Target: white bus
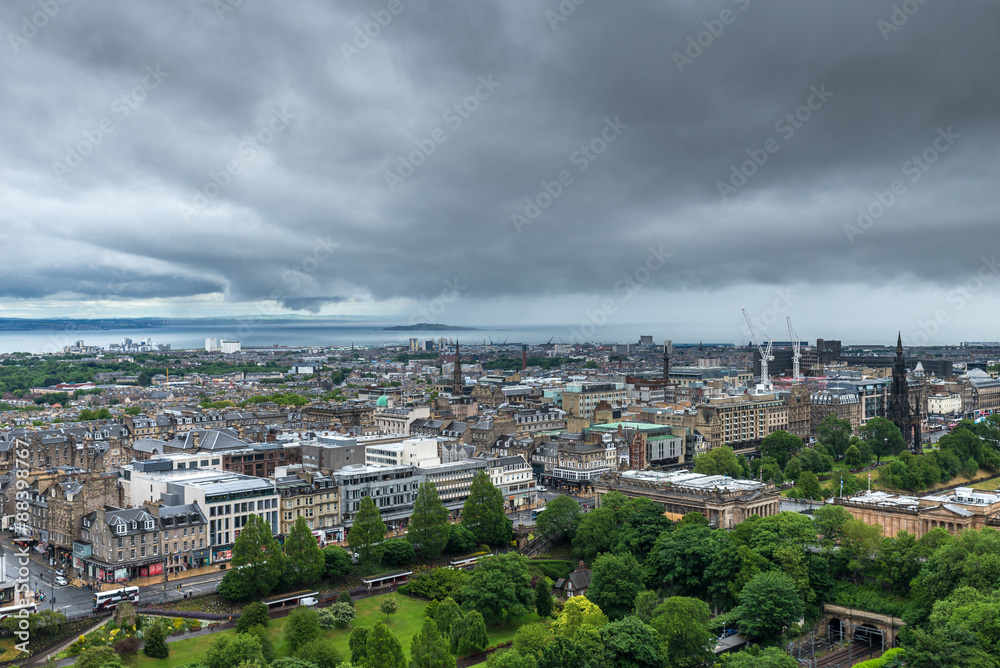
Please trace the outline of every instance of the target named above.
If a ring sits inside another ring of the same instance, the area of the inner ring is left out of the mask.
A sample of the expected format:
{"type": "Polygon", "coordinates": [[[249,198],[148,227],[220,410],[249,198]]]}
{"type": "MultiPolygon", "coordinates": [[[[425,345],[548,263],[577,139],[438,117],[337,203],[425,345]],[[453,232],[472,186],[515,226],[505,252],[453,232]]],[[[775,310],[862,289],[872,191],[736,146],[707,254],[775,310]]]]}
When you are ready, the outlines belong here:
{"type": "Polygon", "coordinates": [[[17,604],[0,608],[0,621],[12,615],[18,614],[23,610],[30,614],[31,613],[37,613],[37,604],[33,603],[26,603],[22,604],[17,604]]]}
{"type": "Polygon", "coordinates": [[[93,610],[98,611],[116,608],[119,602],[127,600],[135,604],[139,602],[139,598],[138,594],[139,590],[137,586],[132,586],[108,591],[95,593],[93,597],[93,610]]]}

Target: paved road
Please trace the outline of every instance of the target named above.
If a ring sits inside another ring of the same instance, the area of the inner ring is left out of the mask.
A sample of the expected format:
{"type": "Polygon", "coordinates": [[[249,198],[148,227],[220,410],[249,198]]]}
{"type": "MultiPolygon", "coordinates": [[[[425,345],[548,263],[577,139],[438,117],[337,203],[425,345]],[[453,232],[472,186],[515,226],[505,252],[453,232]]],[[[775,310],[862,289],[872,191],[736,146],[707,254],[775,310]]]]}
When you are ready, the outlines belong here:
{"type": "MultiPolygon", "coordinates": [[[[63,612],[70,618],[92,613],[93,592],[84,588],[71,586],[59,587],[52,587],[55,569],[49,566],[44,555],[32,551],[29,557],[27,567],[29,571],[28,584],[32,590],[41,589],[45,595],[45,600],[39,603],[39,609],[49,609],[63,612]]],[[[140,603],[155,603],[180,599],[188,595],[192,596],[214,592],[224,573],[220,572],[167,582],[165,591],[163,584],[154,584],[140,587],[139,595],[140,603]]],[[[7,556],[7,580],[15,580],[19,577],[20,559],[20,550],[12,545],[10,535],[6,533],[0,536],[0,542],[7,556]]]]}

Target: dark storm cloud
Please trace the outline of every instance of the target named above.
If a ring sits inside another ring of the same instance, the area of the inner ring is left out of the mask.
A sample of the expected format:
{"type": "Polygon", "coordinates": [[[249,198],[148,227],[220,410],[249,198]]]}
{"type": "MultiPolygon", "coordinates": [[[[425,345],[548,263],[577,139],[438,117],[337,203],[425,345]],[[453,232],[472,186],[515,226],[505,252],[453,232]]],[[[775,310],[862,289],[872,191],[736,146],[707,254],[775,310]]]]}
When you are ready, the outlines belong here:
{"type": "Polygon", "coordinates": [[[0,62],[0,154],[4,155],[0,223],[7,259],[0,267],[0,295],[30,299],[66,292],[83,296],[137,298],[223,293],[231,301],[273,300],[288,309],[310,311],[351,300],[434,297],[457,275],[476,299],[524,295],[604,292],[656,251],[672,257],[650,280],[650,289],[725,288],[747,284],[952,282],[965,278],[995,231],[996,154],[1000,7],[990,2],[731,2],[492,2],[219,2],[67,3],[41,21],[38,2],[5,3],[0,11],[6,51],[0,62]],[[115,284],[116,267],[132,278],[115,284]]]}

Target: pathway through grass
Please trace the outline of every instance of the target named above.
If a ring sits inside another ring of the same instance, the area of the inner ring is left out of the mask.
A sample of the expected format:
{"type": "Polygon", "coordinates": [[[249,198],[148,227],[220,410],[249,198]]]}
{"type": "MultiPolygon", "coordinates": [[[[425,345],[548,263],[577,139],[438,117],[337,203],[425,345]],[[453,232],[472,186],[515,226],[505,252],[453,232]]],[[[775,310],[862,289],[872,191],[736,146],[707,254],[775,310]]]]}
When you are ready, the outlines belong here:
{"type": "MultiPolygon", "coordinates": [[[[376,621],[384,621],[401,642],[405,656],[409,657],[409,648],[412,637],[419,629],[423,621],[426,602],[393,593],[398,603],[398,612],[387,619],[386,615],[378,611],[378,607],[384,596],[378,596],[357,601],[355,605],[357,615],[350,629],[342,630],[332,630],[324,632],[324,637],[333,639],[334,644],[346,660],[350,659],[349,640],[351,629],[358,626],[373,626],[376,621]]],[[[167,659],[153,660],[141,654],[128,662],[129,666],[140,668],[167,668],[203,660],[208,649],[220,635],[234,634],[233,629],[216,633],[169,643],[170,655],[167,659]]],[[[514,622],[496,627],[487,627],[491,646],[512,640],[520,625],[539,621],[538,614],[532,613],[514,622]]],[[[288,652],[283,639],[283,631],[288,617],[272,620],[269,627],[274,643],[276,657],[286,656],[288,652]]]]}

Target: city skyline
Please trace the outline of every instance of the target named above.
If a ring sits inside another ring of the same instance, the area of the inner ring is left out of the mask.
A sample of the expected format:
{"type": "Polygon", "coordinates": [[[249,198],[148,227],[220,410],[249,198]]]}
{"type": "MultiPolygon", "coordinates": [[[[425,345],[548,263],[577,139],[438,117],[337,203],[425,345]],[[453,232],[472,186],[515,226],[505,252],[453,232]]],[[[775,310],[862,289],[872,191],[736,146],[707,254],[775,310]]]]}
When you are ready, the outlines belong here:
{"type": "Polygon", "coordinates": [[[13,2],[0,8],[5,38],[0,84],[9,112],[1,117],[4,179],[0,191],[0,317],[159,317],[320,315],[478,326],[550,325],[566,332],[594,330],[587,340],[607,341],[612,330],[633,325],[659,339],[749,341],[740,311],[744,307],[772,338],[785,340],[788,314],[801,338],[893,343],[898,330],[907,346],[997,339],[987,314],[1000,307],[994,237],[998,90],[986,82],[1000,49],[991,32],[1000,9],[983,1],[963,5],[849,2],[826,6],[729,0],[704,5],[639,2],[620,7],[564,2],[488,4],[373,2],[349,10],[308,2],[264,6],[223,0],[111,7],[13,2]]]}

